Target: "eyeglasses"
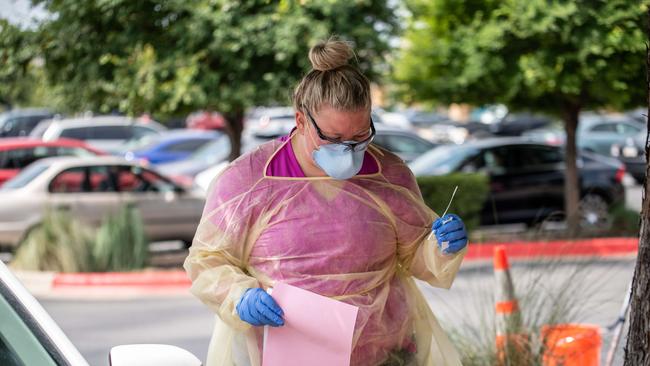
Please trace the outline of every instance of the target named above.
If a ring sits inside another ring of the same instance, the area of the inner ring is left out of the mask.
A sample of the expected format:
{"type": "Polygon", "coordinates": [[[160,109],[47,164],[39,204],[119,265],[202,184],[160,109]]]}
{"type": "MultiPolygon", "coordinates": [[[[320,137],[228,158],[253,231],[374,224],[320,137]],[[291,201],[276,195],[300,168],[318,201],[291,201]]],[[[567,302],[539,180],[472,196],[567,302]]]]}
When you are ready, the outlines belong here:
{"type": "Polygon", "coordinates": [[[358,151],[365,150],[375,137],[376,132],[372,118],[370,116],[370,136],[362,141],[353,143],[343,142],[338,139],[332,138],[327,136],[323,134],[309,110],[305,109],[306,112],[320,139],[327,141],[333,144],[337,144],[346,146],[348,150],[354,151],[358,151]]]}

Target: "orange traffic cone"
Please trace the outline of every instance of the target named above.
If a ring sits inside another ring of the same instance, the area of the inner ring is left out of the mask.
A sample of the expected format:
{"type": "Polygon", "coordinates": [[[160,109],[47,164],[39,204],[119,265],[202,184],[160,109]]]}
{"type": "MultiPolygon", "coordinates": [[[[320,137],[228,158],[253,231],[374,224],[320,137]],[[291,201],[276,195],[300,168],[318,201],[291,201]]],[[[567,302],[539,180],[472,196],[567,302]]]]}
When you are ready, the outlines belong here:
{"type": "Polygon", "coordinates": [[[496,314],[496,346],[497,350],[498,364],[503,365],[518,365],[525,364],[528,359],[528,337],[522,330],[522,320],[518,302],[515,296],[513,283],[511,278],[510,269],[504,246],[497,246],[494,252],[494,269],[496,284],[496,302],[495,306],[496,314]]]}

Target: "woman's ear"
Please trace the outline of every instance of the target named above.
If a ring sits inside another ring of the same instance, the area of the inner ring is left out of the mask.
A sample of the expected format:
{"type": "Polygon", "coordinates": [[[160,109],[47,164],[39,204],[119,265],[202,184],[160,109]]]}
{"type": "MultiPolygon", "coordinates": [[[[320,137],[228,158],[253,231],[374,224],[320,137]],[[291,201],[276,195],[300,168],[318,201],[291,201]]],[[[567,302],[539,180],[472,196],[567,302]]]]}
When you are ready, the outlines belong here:
{"type": "Polygon", "coordinates": [[[304,135],[305,131],[305,115],[299,110],[295,112],[295,115],[296,125],[298,132],[302,135],[304,135]]]}

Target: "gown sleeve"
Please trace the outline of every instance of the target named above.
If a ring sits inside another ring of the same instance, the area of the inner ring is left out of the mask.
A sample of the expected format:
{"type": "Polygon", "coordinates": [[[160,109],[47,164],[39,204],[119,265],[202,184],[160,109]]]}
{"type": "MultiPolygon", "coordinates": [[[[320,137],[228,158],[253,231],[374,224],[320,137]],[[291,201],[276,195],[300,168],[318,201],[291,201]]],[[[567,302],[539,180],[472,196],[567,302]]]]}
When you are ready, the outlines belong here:
{"type": "Polygon", "coordinates": [[[394,218],[398,244],[397,250],[399,265],[406,274],[426,282],[435,287],[450,288],[459,269],[468,247],[456,253],[447,255],[441,252],[435,235],[430,235],[433,222],[439,217],[425,204],[413,173],[402,162],[401,166],[393,167],[395,183],[403,198],[398,203],[393,205],[394,218]]]}
{"type": "Polygon", "coordinates": [[[184,265],[186,271],[192,282],[190,291],[219,316],[221,320],[236,330],[246,330],[251,326],[239,319],[235,306],[247,288],[261,287],[257,280],[246,271],[251,232],[256,226],[254,214],[256,202],[251,197],[250,192],[255,183],[244,165],[239,164],[229,166],[221,175],[214,180],[209,191],[202,217],[184,265]]]}

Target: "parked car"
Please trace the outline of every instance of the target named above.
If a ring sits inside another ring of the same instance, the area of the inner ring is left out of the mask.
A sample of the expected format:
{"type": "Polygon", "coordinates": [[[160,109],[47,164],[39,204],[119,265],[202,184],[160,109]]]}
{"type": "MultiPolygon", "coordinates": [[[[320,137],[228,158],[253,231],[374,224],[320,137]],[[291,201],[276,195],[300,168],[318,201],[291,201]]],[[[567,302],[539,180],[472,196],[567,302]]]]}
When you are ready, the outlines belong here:
{"type": "MultiPolygon", "coordinates": [[[[179,161],[157,165],[156,170],[171,178],[176,182],[184,186],[191,186],[196,175],[205,170],[213,166],[225,161],[227,162],[231,151],[231,144],[228,136],[224,135],[205,145],[185,159],[179,161]]],[[[268,140],[264,139],[257,139],[250,136],[242,136],[242,153],[248,152],[268,140]]]]}
{"type": "Polygon", "coordinates": [[[76,139],[84,141],[90,145],[107,152],[112,153],[123,149],[123,144],[128,141],[141,139],[146,136],[159,134],[167,129],[163,126],[154,121],[144,122],[126,117],[118,116],[96,116],[78,118],[42,121],[32,132],[30,136],[48,141],[64,138],[76,139]]]}
{"type": "MultiPolygon", "coordinates": [[[[645,157],[644,153],[647,127],[628,116],[611,116],[585,113],[581,117],[576,134],[576,145],[581,149],[616,158],[626,165],[627,170],[637,181],[642,182],[645,175],[645,157]]],[[[565,133],[561,128],[547,129],[530,130],[523,136],[557,144],[565,144],[565,133]]]]}
{"type": "Polygon", "coordinates": [[[375,125],[376,133],[373,143],[382,147],[396,154],[407,162],[411,161],[437,146],[437,145],[419,136],[415,133],[409,130],[381,125],[375,125]]]}
{"type": "Polygon", "coordinates": [[[493,135],[506,137],[509,136],[520,136],[527,131],[548,127],[554,123],[552,119],[546,116],[529,113],[508,113],[503,119],[498,122],[489,125],[489,130],[493,135]]]}
{"type": "Polygon", "coordinates": [[[15,247],[24,239],[29,231],[40,224],[46,209],[59,209],[64,210],[92,227],[98,227],[107,214],[118,212],[123,205],[133,205],[138,208],[142,216],[146,235],[150,241],[180,240],[189,245],[193,237],[201,215],[204,203],[200,193],[184,189],[170,180],[136,162],[129,162],[120,158],[108,156],[87,158],[64,157],[41,159],[25,169],[13,179],[0,188],[0,245],[15,247]]]}
{"type": "Polygon", "coordinates": [[[190,129],[211,130],[223,130],[226,126],[226,120],[223,115],[217,112],[203,111],[198,111],[193,113],[188,116],[185,122],[186,127],[190,129]]]}
{"type": "Polygon", "coordinates": [[[0,186],[5,182],[15,176],[24,168],[36,161],[43,158],[59,156],[67,156],[86,157],[104,155],[104,153],[87,145],[84,142],[76,140],[62,139],[51,141],[44,141],[36,139],[24,138],[9,138],[7,139],[0,139],[0,186]]]}
{"type": "MultiPolygon", "coordinates": [[[[0,261],[0,317],[3,325],[0,329],[0,364],[4,366],[36,365],[59,366],[88,366],[88,363],[60,328],[40,304],[10,271],[4,263],[0,261]]],[[[186,350],[174,346],[138,344],[139,345],[125,345],[113,347],[108,356],[110,365],[115,366],[146,365],[173,366],[201,366],[200,360],[186,350]]]]}
{"type": "MultiPolygon", "coordinates": [[[[416,176],[441,175],[452,173],[483,173],[489,177],[490,191],[481,213],[481,225],[516,223],[536,224],[564,210],[564,154],[561,147],[549,144],[531,142],[522,138],[500,138],[472,142],[461,145],[451,145],[441,146],[425,154],[409,165],[416,176]]],[[[579,177],[582,216],[586,225],[596,226],[605,224],[608,219],[608,206],[624,200],[624,189],[622,183],[626,168],[617,160],[584,151],[578,157],[579,177]]]]}
{"type": "Polygon", "coordinates": [[[168,130],[158,135],[154,135],[141,139],[139,144],[137,144],[123,155],[128,160],[138,160],[145,161],[151,164],[162,164],[182,160],[187,158],[193,153],[205,145],[224,136],[222,133],[214,131],[186,130],[168,130]]]}
{"type": "Polygon", "coordinates": [[[275,108],[267,110],[266,112],[258,112],[259,118],[252,118],[246,123],[244,133],[245,135],[260,139],[272,139],[286,135],[295,127],[296,123],[293,108],[275,108]]]}
{"type": "Polygon", "coordinates": [[[637,183],[642,184],[646,175],[646,165],[645,142],[646,138],[636,137],[630,137],[621,142],[614,143],[611,147],[611,154],[625,165],[627,170],[637,183]]]}
{"type": "Polygon", "coordinates": [[[28,136],[31,132],[41,121],[54,118],[57,114],[47,109],[16,109],[0,114],[0,137],[15,137],[28,136]]]}

